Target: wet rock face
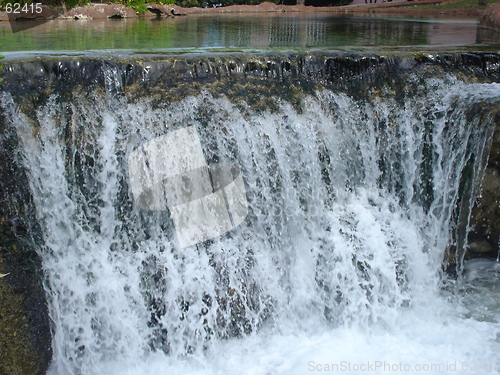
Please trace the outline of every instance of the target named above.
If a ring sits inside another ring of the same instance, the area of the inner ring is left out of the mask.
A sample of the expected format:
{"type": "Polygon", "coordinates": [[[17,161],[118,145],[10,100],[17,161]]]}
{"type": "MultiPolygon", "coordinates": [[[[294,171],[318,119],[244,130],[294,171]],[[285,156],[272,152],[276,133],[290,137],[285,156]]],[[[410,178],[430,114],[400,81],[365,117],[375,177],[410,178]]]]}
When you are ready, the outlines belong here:
{"type": "Polygon", "coordinates": [[[0,115],[0,128],[2,135],[0,142],[0,272],[7,275],[0,279],[0,374],[45,374],[52,357],[51,334],[47,305],[42,284],[43,276],[40,260],[35,249],[39,238],[39,230],[31,218],[33,214],[33,207],[25,175],[15,162],[16,139],[4,127],[5,121],[0,115]]]}
{"type": "Polygon", "coordinates": [[[25,269],[23,263],[14,261],[11,256],[5,262],[8,266],[1,260],[1,267],[12,271],[0,281],[0,374],[44,374],[48,367],[52,356],[51,339],[47,308],[43,289],[40,282],[41,276],[30,275],[25,269]],[[15,272],[19,272],[16,276],[15,272]]]}
{"type": "Polygon", "coordinates": [[[482,184],[482,192],[477,204],[472,211],[471,225],[472,229],[468,237],[468,251],[465,257],[472,257],[485,256],[494,258],[498,257],[500,240],[500,189],[500,120],[497,116],[497,123],[495,132],[493,136],[491,149],[488,164],[482,184]]]}

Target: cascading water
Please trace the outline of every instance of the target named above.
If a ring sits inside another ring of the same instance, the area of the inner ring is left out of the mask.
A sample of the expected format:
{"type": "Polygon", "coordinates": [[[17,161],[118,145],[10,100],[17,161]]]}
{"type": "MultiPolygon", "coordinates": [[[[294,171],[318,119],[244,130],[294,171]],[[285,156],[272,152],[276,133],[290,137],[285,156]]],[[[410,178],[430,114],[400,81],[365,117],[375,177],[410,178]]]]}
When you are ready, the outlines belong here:
{"type": "Polygon", "coordinates": [[[108,93],[74,93],[70,100],[55,94],[28,115],[8,93],[2,96],[2,106],[16,131],[44,242],[38,253],[42,259],[53,332],[54,356],[50,374],[146,374],[150,373],[195,374],[303,374],[318,371],[342,373],[468,373],[482,364],[480,374],[497,373],[500,344],[499,309],[487,319],[473,318],[453,282],[443,289],[442,263],[449,245],[461,246],[457,207],[471,205],[476,187],[471,186],[469,197],[464,193],[464,173],[471,174],[469,181],[480,181],[493,131],[500,85],[464,83],[450,76],[420,81],[420,92],[403,92],[397,100],[391,87],[359,98],[324,88],[304,95],[299,101],[270,96],[260,105],[203,90],[174,102],[145,97],[137,99],[116,95],[122,84],[108,71],[108,93]],[[130,187],[128,156],[153,138],[193,125],[198,133],[207,163],[233,163],[240,167],[246,186],[248,216],[242,224],[222,236],[181,249],[168,211],[138,209],[130,187]]]}

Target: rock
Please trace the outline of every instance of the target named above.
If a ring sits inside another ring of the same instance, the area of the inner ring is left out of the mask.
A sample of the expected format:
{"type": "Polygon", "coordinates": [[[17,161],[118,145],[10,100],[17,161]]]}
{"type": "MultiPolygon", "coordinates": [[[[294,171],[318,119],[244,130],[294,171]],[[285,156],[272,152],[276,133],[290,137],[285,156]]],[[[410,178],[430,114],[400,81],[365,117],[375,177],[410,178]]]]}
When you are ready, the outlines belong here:
{"type": "Polygon", "coordinates": [[[500,3],[495,3],[486,8],[483,13],[480,20],[480,26],[495,30],[496,31],[500,31],[500,3]]]}
{"type": "Polygon", "coordinates": [[[148,11],[153,14],[145,14],[146,18],[147,16],[166,17],[173,17],[175,12],[173,7],[165,5],[153,4],[148,4],[148,11]]]}
{"type": "Polygon", "coordinates": [[[466,257],[489,256],[493,258],[498,257],[500,236],[500,191],[499,189],[500,183],[500,115],[497,119],[497,125],[493,137],[491,149],[489,156],[488,165],[486,169],[481,188],[482,192],[477,204],[472,210],[471,221],[472,230],[469,232],[466,257]]]}
{"type": "Polygon", "coordinates": [[[15,135],[5,129],[5,115],[0,115],[0,132],[6,136],[0,140],[0,219],[0,271],[4,277],[0,278],[0,374],[20,375],[29,374],[45,374],[52,357],[51,334],[50,322],[44,289],[42,283],[43,278],[41,262],[35,249],[40,236],[40,229],[31,219],[35,213],[25,173],[16,161],[13,150],[17,148],[15,135]],[[19,181],[20,186],[14,186],[10,181],[19,181]]]}
{"type": "Polygon", "coordinates": [[[484,241],[473,242],[469,242],[468,245],[470,250],[477,253],[483,253],[490,252],[492,249],[491,245],[486,241],[482,240],[484,241]]]}
{"type": "Polygon", "coordinates": [[[63,13],[60,17],[68,19],[95,19],[118,18],[136,18],[137,15],[133,9],[124,6],[120,4],[93,4],[85,6],[73,8],[63,13]]]}
{"type": "Polygon", "coordinates": [[[19,279],[15,281],[10,277],[0,279],[0,374],[45,374],[52,356],[50,331],[46,307],[41,286],[35,279],[31,286],[24,280],[19,279]],[[34,289],[30,290],[34,285],[34,289]]]}

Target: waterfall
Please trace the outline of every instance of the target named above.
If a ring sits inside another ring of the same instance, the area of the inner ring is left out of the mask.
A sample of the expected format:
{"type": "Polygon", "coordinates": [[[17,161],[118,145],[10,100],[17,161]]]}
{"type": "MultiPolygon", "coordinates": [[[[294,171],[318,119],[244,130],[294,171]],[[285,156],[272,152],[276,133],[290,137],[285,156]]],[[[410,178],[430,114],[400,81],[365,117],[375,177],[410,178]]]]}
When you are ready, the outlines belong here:
{"type": "MultiPolygon", "coordinates": [[[[237,96],[202,87],[176,99],[161,100],[150,88],[147,95],[124,95],[119,71],[106,69],[104,89],[53,92],[30,111],[12,94],[4,93],[0,100],[9,126],[15,130],[19,145],[19,159],[26,171],[43,242],[39,249],[53,330],[53,374],[143,373],[298,374],[328,370],[331,366],[350,363],[350,374],[372,361],[371,373],[388,373],[384,365],[440,364],[428,373],[448,373],[454,363],[459,373],[476,360],[490,363],[500,346],[500,323],[465,320],[463,306],[446,287],[442,264],[454,259],[448,250],[456,247],[460,264],[467,231],[461,220],[468,217],[484,171],[500,97],[500,86],[495,83],[467,83],[451,74],[430,78],[411,76],[413,90],[398,92],[401,82],[371,89],[358,96],[326,86],[287,96],[244,87],[237,96]],[[207,164],[236,164],[243,178],[248,211],[242,223],[220,235],[183,247],[170,208],[146,209],[137,204],[131,187],[130,154],[148,147],[148,142],[189,127],[195,131],[207,164]]],[[[492,367],[482,373],[497,373],[492,367]]]]}

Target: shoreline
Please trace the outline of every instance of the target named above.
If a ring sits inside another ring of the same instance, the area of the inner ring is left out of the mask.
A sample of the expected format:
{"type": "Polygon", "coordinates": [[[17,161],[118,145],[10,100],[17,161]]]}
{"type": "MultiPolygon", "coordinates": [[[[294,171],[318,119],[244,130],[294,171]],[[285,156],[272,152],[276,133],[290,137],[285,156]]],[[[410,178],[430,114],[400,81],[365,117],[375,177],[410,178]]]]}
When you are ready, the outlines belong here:
{"type": "Polygon", "coordinates": [[[450,3],[454,0],[420,0],[416,1],[389,2],[369,4],[359,4],[342,6],[320,7],[301,5],[277,5],[273,3],[266,2],[256,5],[233,5],[225,7],[209,8],[202,8],[196,7],[186,8],[175,5],[171,6],[167,5],[148,4],[148,11],[138,16],[133,9],[120,4],[91,4],[81,7],[77,7],[67,10],[60,8],[51,8],[44,6],[40,14],[8,14],[4,11],[0,13],[0,21],[14,21],[20,19],[50,20],[55,19],[95,19],[118,18],[155,18],[183,16],[193,14],[264,13],[325,13],[348,14],[397,14],[431,16],[460,16],[481,17],[491,6],[485,9],[473,8],[441,9],[421,9],[416,5],[433,5],[450,3]]]}

